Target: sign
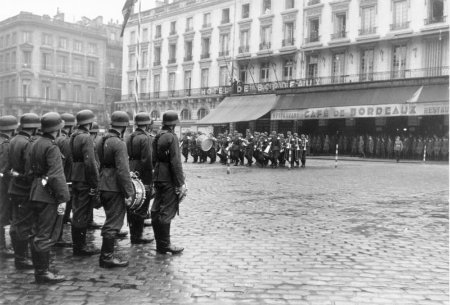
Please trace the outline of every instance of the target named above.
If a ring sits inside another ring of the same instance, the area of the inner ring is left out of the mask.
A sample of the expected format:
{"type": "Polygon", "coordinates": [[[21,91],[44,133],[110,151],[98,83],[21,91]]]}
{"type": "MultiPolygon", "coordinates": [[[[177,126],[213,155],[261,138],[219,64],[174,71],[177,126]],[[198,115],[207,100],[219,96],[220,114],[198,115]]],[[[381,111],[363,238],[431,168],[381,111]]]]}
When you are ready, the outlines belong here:
{"type": "Polygon", "coordinates": [[[304,109],[282,110],[273,110],[271,113],[271,120],[299,120],[322,119],[366,118],[373,117],[387,117],[410,116],[444,115],[449,115],[449,102],[436,102],[434,103],[418,103],[373,105],[353,106],[337,107],[315,108],[304,109]]]}
{"type": "Polygon", "coordinates": [[[238,84],[236,88],[237,94],[246,94],[253,93],[251,94],[264,93],[275,93],[275,89],[298,88],[296,87],[314,86],[321,85],[323,80],[319,78],[313,78],[309,79],[305,79],[284,81],[273,82],[250,84],[238,84]]]}

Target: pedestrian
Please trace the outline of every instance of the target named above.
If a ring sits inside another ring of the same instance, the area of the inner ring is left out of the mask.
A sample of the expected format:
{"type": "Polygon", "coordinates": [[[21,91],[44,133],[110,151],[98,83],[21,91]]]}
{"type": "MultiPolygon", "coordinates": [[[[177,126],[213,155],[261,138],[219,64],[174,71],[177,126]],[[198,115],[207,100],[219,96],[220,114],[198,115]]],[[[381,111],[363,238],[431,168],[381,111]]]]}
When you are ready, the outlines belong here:
{"type": "Polygon", "coordinates": [[[400,157],[403,149],[403,145],[402,141],[401,141],[399,136],[397,136],[394,143],[394,151],[397,164],[400,160],[400,157]]]}
{"type": "Polygon", "coordinates": [[[49,269],[50,257],[50,249],[56,242],[59,236],[61,228],[63,224],[62,217],[57,217],[64,215],[66,203],[70,198],[70,194],[66,182],[62,160],[60,151],[55,141],[61,129],[64,125],[60,115],[55,112],[50,112],[43,115],[41,119],[41,129],[43,134],[33,144],[31,149],[30,160],[31,169],[34,177],[31,188],[30,201],[26,203],[26,215],[32,219],[31,251],[33,263],[35,271],[35,279],[37,283],[54,283],[64,281],[65,277],[54,273],[49,269]]]}
{"type": "Polygon", "coordinates": [[[103,268],[124,267],[128,266],[128,261],[121,258],[115,255],[114,246],[116,237],[123,225],[126,209],[131,203],[134,192],[130,174],[129,162],[129,158],[126,145],[123,140],[124,133],[129,123],[129,118],[126,112],[120,111],[114,111],[111,116],[111,127],[108,131],[97,144],[97,151],[100,163],[100,174],[99,187],[101,203],[105,211],[106,217],[101,233],[103,239],[99,261],[99,265],[103,268]]]}
{"type": "Polygon", "coordinates": [[[171,243],[171,222],[179,210],[179,205],[181,200],[186,193],[185,180],[180,155],[178,139],[174,131],[175,126],[179,122],[177,113],[173,111],[168,111],[163,114],[162,129],[153,142],[153,156],[155,164],[154,170],[155,198],[151,210],[152,224],[156,241],[157,252],[163,254],[169,252],[173,254],[181,253],[184,249],[176,246],[171,243]]]}
{"type": "Polygon", "coordinates": [[[368,140],[368,151],[370,159],[372,156],[373,158],[374,150],[374,141],[372,137],[372,136],[369,135],[368,140]]]}
{"type": "Polygon", "coordinates": [[[301,134],[301,142],[300,146],[301,160],[302,165],[300,166],[303,168],[305,168],[306,162],[306,153],[307,149],[308,141],[305,135],[303,134],[301,134]]]}
{"type": "Polygon", "coordinates": [[[359,137],[358,146],[358,152],[360,156],[360,157],[365,158],[364,145],[364,141],[363,136],[361,136],[359,137]]]}

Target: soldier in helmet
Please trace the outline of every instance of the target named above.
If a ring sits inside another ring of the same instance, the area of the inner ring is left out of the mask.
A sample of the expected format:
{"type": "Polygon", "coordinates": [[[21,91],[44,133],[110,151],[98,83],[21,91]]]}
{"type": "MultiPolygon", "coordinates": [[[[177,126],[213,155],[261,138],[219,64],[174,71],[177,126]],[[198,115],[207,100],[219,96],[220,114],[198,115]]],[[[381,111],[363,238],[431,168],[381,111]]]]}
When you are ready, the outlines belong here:
{"type": "Polygon", "coordinates": [[[185,183],[179,147],[179,142],[174,130],[175,126],[179,122],[177,113],[173,111],[169,111],[163,114],[162,129],[153,142],[153,158],[155,163],[154,180],[156,192],[154,201],[151,210],[151,215],[154,234],[157,243],[156,247],[158,253],[164,254],[168,252],[175,254],[181,253],[184,249],[171,244],[170,235],[170,228],[172,219],[174,218],[178,211],[180,201],[186,193],[185,183]]]}
{"type": "Polygon", "coordinates": [[[96,195],[98,189],[99,175],[95,152],[94,145],[89,132],[94,122],[95,116],[91,110],[83,110],[77,113],[76,118],[78,127],[72,135],[70,139],[70,146],[73,161],[72,168],[73,215],[72,222],[72,230],[73,252],[73,256],[88,256],[98,254],[100,251],[92,245],[87,246],[86,239],[86,234],[90,219],[93,207],[91,197],[96,195]]]}
{"type": "Polygon", "coordinates": [[[150,135],[153,123],[148,113],[142,112],[137,114],[134,119],[137,128],[126,140],[127,149],[129,157],[130,170],[137,173],[147,191],[146,199],[140,209],[135,211],[127,210],[127,218],[130,229],[130,240],[132,244],[144,244],[151,243],[154,239],[148,239],[143,237],[144,221],[147,215],[151,198],[152,174],[153,169],[152,158],[152,150],[153,136],[150,135]]]}
{"type": "Polygon", "coordinates": [[[32,146],[30,156],[30,164],[33,175],[33,179],[30,196],[30,202],[27,203],[27,213],[32,220],[33,234],[31,240],[32,259],[35,270],[35,278],[37,283],[52,283],[64,281],[64,276],[60,276],[53,273],[49,270],[49,258],[50,248],[55,244],[60,232],[62,224],[62,218],[58,219],[58,215],[64,215],[66,202],[70,199],[69,189],[66,183],[61,155],[61,153],[55,141],[61,129],[64,125],[60,115],[54,112],[50,112],[42,116],[41,121],[41,127],[43,134],[32,146]]]}
{"type": "Polygon", "coordinates": [[[32,145],[35,140],[36,134],[41,125],[40,119],[38,115],[33,113],[25,113],[20,118],[20,130],[16,136],[11,139],[9,154],[9,159],[11,170],[14,174],[9,185],[8,193],[12,202],[12,219],[10,233],[12,242],[14,246],[15,265],[17,269],[33,269],[33,265],[27,257],[29,245],[28,239],[31,234],[32,220],[27,215],[27,207],[31,190],[32,178],[30,174],[30,154],[32,145]]]}
{"type": "Polygon", "coordinates": [[[18,125],[17,119],[13,116],[0,116],[0,174],[1,172],[0,181],[0,257],[10,258],[14,256],[13,252],[6,247],[5,233],[5,229],[4,227],[10,224],[11,216],[11,202],[8,195],[8,188],[10,181],[10,166],[9,157],[10,141],[18,125]]]}
{"type": "Polygon", "coordinates": [[[126,206],[130,205],[134,191],[130,175],[129,158],[126,145],[123,139],[124,132],[129,124],[129,118],[126,112],[120,111],[114,111],[111,116],[111,127],[108,131],[97,144],[97,151],[100,163],[100,177],[99,188],[101,201],[106,214],[106,218],[101,232],[103,239],[99,264],[102,268],[123,267],[128,266],[128,261],[122,259],[114,255],[114,247],[115,239],[123,224],[126,211],[126,206]]]}

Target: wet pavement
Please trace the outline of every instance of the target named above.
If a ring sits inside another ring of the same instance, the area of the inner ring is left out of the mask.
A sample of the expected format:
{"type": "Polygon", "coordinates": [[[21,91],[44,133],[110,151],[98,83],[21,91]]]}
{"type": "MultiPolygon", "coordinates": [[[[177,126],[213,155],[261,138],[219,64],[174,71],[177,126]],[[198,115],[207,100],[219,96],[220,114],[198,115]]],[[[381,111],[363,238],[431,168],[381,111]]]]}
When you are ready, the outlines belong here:
{"type": "MultiPolygon", "coordinates": [[[[448,164],[421,164],[386,162],[354,162],[342,161],[335,170],[333,160],[309,160],[305,169],[268,169],[232,167],[230,176],[226,174],[226,167],[216,164],[184,164],[190,193],[182,204],[180,214],[172,224],[172,242],[186,248],[182,255],[176,256],[156,254],[154,245],[130,245],[128,238],[118,242],[118,253],[130,260],[130,267],[110,270],[98,267],[98,256],[87,258],[73,258],[70,249],[57,249],[52,253],[54,267],[69,280],[53,286],[35,285],[32,271],[19,272],[14,269],[12,260],[0,261],[0,304],[247,304],[449,304],[448,164]]],[[[100,247],[100,231],[93,231],[88,238],[100,247]]],[[[96,211],[96,221],[103,222],[103,210],[96,211]]],[[[146,235],[152,236],[151,228],[146,228],[146,235]]]]}

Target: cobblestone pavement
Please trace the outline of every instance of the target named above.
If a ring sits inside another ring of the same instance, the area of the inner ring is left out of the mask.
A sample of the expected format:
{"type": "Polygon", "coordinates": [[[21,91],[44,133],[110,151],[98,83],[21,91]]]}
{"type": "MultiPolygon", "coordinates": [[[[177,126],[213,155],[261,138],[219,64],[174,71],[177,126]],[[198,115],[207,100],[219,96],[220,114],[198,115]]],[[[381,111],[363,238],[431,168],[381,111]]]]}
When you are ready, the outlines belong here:
{"type": "MultiPolygon", "coordinates": [[[[309,160],[306,169],[268,169],[233,167],[231,175],[227,175],[225,166],[204,164],[189,164],[185,165],[190,196],[182,203],[181,214],[173,223],[173,242],[186,248],[182,256],[156,255],[154,244],[131,246],[128,240],[119,241],[119,253],[131,260],[128,268],[106,270],[98,267],[98,257],[73,258],[69,249],[57,249],[53,254],[53,264],[69,281],[51,286],[33,284],[33,272],[16,272],[10,259],[0,262],[0,304],[188,304],[192,303],[221,304],[449,304],[448,181],[448,164],[419,164],[363,162],[341,162],[336,170],[333,162],[325,160],[309,160]]],[[[101,242],[99,231],[94,231],[90,237],[99,247],[101,242]]],[[[102,221],[102,210],[96,213],[97,220],[102,221]]],[[[147,228],[145,233],[151,236],[151,229],[147,228]]]]}

